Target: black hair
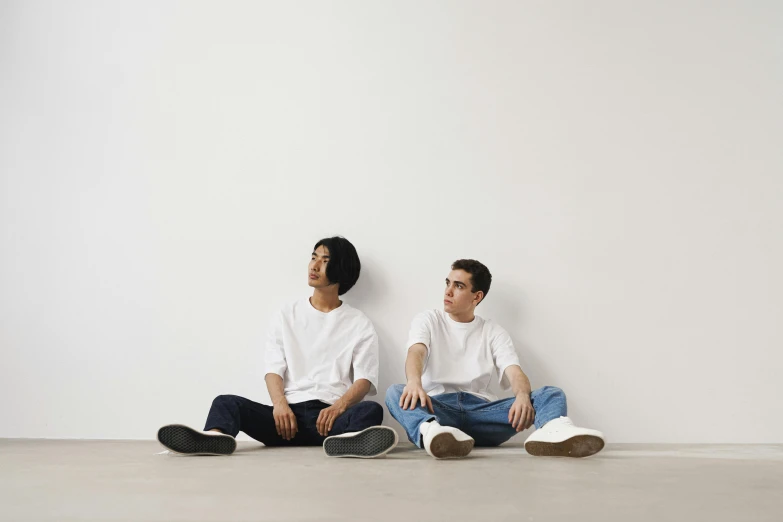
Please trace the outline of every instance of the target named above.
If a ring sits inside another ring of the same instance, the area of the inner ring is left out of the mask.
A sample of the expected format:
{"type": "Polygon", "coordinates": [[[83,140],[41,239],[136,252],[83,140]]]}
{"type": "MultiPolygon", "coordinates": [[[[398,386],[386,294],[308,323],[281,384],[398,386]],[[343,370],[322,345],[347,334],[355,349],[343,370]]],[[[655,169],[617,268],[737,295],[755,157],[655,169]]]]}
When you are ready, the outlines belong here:
{"type": "Polygon", "coordinates": [[[471,292],[483,291],[485,298],[488,293],[491,285],[492,275],[486,266],[477,260],[469,259],[461,259],[454,262],[451,266],[452,270],[463,270],[471,275],[471,292]]]}
{"type": "Polygon", "coordinates": [[[319,246],[323,246],[327,248],[329,252],[329,262],[327,263],[326,276],[330,283],[339,285],[338,295],[342,295],[349,291],[356,283],[359,278],[361,267],[360,259],[356,250],[352,243],[343,237],[337,236],[329,238],[325,238],[317,242],[313,250],[315,251],[319,246]]]}

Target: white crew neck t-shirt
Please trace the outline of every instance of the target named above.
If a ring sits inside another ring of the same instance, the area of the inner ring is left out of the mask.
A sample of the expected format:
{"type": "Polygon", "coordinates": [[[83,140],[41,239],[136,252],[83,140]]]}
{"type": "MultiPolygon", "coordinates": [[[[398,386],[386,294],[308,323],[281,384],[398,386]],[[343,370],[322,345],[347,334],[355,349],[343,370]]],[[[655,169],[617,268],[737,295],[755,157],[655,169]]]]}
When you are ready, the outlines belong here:
{"type": "Polygon", "coordinates": [[[498,371],[501,389],[509,389],[509,384],[503,373],[510,366],[520,364],[509,334],[501,327],[492,321],[477,316],[469,323],[462,323],[455,321],[442,310],[435,309],[426,311],[416,316],[411,325],[408,342],[408,348],[418,343],[424,344],[428,350],[422,377],[422,384],[425,391],[432,396],[445,393],[466,392],[494,402],[498,398],[489,391],[490,382],[494,371],[498,371]]]}
{"type": "Polygon", "coordinates": [[[369,395],[377,394],[378,374],[378,338],[372,323],[363,313],[344,302],[337,308],[328,313],[317,311],[307,298],[283,306],[274,316],[270,324],[265,350],[266,373],[273,373],[283,377],[286,400],[292,404],[316,399],[331,405],[344,394],[356,379],[367,379],[371,384],[369,395]]]}

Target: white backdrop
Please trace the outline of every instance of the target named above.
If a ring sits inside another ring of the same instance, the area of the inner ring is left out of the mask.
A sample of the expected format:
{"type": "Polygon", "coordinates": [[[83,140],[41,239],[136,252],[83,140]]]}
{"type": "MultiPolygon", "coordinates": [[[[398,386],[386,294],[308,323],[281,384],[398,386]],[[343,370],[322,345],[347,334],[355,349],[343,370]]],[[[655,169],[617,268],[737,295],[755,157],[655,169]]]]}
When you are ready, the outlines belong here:
{"type": "Polygon", "coordinates": [[[783,299],[783,152],[783,7],[777,2],[241,2],[52,2],[4,0],[0,10],[0,437],[153,438],[158,425],[176,421],[201,426],[214,395],[232,392],[265,402],[261,347],[269,314],[285,300],[308,295],[305,270],[314,241],[338,233],[355,242],[365,266],[359,285],[345,297],[374,321],[381,340],[381,388],[402,381],[407,327],[416,312],[438,305],[450,261],[473,256],[491,267],[495,283],[479,312],[508,328],[535,388],[549,383],[566,389],[574,421],[606,431],[611,442],[783,442],[783,419],[780,415],[783,299]]]}

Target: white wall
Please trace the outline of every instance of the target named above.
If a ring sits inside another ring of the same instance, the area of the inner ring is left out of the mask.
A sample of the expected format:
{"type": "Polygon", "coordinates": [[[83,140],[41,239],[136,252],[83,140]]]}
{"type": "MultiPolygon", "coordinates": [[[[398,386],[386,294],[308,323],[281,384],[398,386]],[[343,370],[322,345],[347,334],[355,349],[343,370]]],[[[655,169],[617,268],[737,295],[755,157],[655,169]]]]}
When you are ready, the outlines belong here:
{"type": "Polygon", "coordinates": [[[381,387],[401,381],[407,327],[414,313],[438,305],[450,262],[459,257],[477,257],[492,269],[495,284],[480,311],[509,329],[535,387],[551,383],[567,390],[574,420],[604,430],[613,442],[783,442],[783,419],[780,415],[783,317],[783,152],[783,7],[777,2],[232,2],[47,2],[19,0],[0,5],[0,437],[151,438],[160,424],[177,421],[201,426],[213,395],[232,392],[264,401],[260,344],[269,315],[282,301],[307,295],[306,268],[312,243],[324,235],[343,234],[357,245],[364,267],[360,283],[346,298],[371,316],[381,337],[381,387]]]}

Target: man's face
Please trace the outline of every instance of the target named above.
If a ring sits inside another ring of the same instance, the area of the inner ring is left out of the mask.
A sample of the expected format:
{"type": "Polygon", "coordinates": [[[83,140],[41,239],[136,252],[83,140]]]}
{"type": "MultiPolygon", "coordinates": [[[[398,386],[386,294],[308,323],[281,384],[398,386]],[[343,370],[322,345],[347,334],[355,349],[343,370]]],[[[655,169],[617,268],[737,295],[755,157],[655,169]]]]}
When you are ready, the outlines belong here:
{"type": "Polygon", "coordinates": [[[313,252],[308,269],[308,283],[310,287],[317,288],[325,288],[331,284],[327,278],[326,273],[326,268],[329,261],[329,251],[325,246],[321,245],[313,252]]]}
{"type": "Polygon", "coordinates": [[[472,281],[470,273],[460,270],[451,270],[446,280],[446,286],[444,296],[444,312],[452,314],[461,314],[472,310],[483,297],[483,292],[472,292],[472,281]]]}

